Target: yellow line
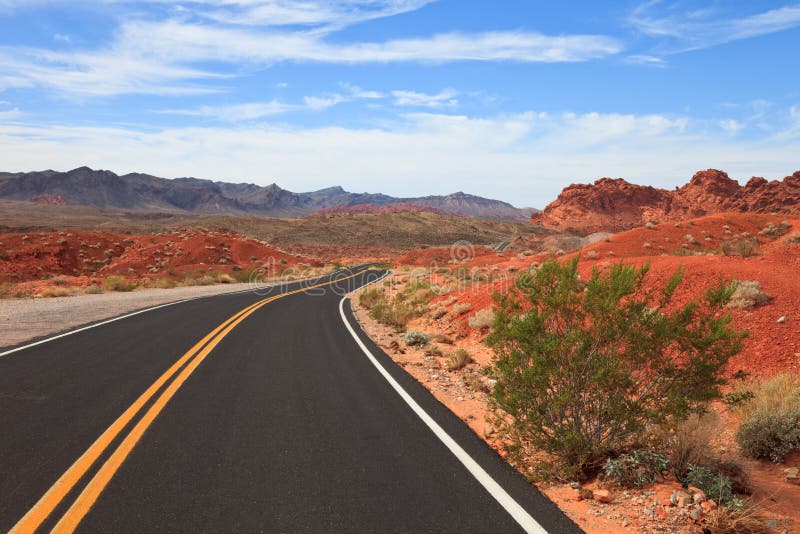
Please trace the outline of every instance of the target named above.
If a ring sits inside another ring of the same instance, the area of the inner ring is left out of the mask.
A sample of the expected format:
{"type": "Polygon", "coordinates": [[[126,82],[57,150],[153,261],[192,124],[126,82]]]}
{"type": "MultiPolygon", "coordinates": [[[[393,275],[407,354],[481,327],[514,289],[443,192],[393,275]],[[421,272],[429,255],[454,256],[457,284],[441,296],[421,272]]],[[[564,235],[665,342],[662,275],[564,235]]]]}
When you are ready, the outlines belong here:
{"type": "Polygon", "coordinates": [[[361,272],[349,276],[270,297],[250,305],[222,323],[195,345],[176,362],[143,393],[90,447],[56,482],[11,530],[9,534],[33,533],[41,525],[121,431],[153,396],[189,359],[194,358],[160,396],[105,463],[54,528],[54,532],[72,532],[89,510],[105,487],[151,423],[187,378],[227,334],[247,317],[263,306],[280,298],[355,277],[361,272]],[[194,354],[210,339],[210,343],[198,353],[194,354]]]}

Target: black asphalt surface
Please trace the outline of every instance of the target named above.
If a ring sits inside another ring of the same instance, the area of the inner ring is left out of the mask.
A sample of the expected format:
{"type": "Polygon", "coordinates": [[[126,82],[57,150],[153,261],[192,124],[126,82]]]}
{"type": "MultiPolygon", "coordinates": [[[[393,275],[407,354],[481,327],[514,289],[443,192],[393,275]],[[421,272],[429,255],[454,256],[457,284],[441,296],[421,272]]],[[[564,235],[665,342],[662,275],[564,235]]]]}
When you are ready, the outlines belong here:
{"type": "MultiPolygon", "coordinates": [[[[364,270],[357,277],[320,289],[288,296],[265,305],[231,331],[185,382],[144,435],[79,526],[78,532],[517,532],[522,529],[397,394],[366,357],[342,322],[338,308],[342,295],[382,274],[364,270]]],[[[173,363],[215,327],[245,307],[264,298],[264,291],[207,297],[148,312],[33,347],[0,358],[0,532],[7,532],[116,418],[173,363]]],[[[580,532],[574,524],[503,461],[465,425],[360,332],[359,336],[379,361],[437,423],[549,532],[580,532]]],[[[139,418],[134,420],[39,530],[49,531],[95,472],[139,418]]],[[[271,290],[271,295],[301,287],[294,285],[271,290]]],[[[352,325],[358,326],[345,304],[352,325]]]]}

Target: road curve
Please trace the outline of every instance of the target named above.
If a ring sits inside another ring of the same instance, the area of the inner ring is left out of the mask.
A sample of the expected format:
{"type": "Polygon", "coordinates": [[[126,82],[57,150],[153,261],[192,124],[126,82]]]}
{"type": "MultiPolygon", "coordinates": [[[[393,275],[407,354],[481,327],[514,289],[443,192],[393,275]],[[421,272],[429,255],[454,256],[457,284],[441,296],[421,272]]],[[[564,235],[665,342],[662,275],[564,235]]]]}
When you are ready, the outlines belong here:
{"type": "Polygon", "coordinates": [[[377,278],[381,273],[362,268],[307,283],[297,283],[264,291],[208,297],[153,310],[1,356],[0,360],[0,532],[163,532],[516,532],[520,531],[579,532],[578,528],[492,451],[483,441],[368,339],[357,326],[342,295],[377,278]]]}

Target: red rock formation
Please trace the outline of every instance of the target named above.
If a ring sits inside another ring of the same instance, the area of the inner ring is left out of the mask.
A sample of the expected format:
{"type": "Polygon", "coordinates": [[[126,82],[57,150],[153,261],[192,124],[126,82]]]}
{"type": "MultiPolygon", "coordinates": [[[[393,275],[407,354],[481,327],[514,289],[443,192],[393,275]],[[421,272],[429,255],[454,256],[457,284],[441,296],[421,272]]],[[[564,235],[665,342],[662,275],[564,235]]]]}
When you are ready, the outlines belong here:
{"type": "Polygon", "coordinates": [[[44,194],[43,194],[32,197],[31,201],[36,203],[52,205],[65,205],[64,199],[57,195],[44,194]]]}
{"type": "Polygon", "coordinates": [[[744,212],[797,214],[800,210],[800,170],[782,181],[769,181],[755,176],[744,187],[720,170],[710,169],[695,173],[689,183],[673,191],[632,184],[622,179],[603,178],[592,184],[574,184],[564,189],[557,199],[546,207],[544,211],[532,217],[532,221],[553,228],[574,228],[585,232],[606,231],[617,232],[641,225],[649,221],[676,221],[721,212],[744,212]]]}

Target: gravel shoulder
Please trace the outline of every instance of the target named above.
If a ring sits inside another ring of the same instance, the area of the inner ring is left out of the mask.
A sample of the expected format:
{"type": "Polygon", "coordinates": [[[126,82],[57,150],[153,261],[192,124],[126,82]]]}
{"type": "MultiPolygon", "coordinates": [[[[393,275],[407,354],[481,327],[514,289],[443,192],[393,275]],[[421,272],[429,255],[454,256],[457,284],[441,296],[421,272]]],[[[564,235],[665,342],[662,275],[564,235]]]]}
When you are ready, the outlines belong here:
{"type": "Polygon", "coordinates": [[[246,290],[252,286],[246,283],[220,285],[182,287],[170,289],[145,289],[128,292],[93,294],[51,298],[19,299],[0,299],[0,348],[13,346],[27,341],[150,307],[191,298],[216,295],[246,290]]]}

